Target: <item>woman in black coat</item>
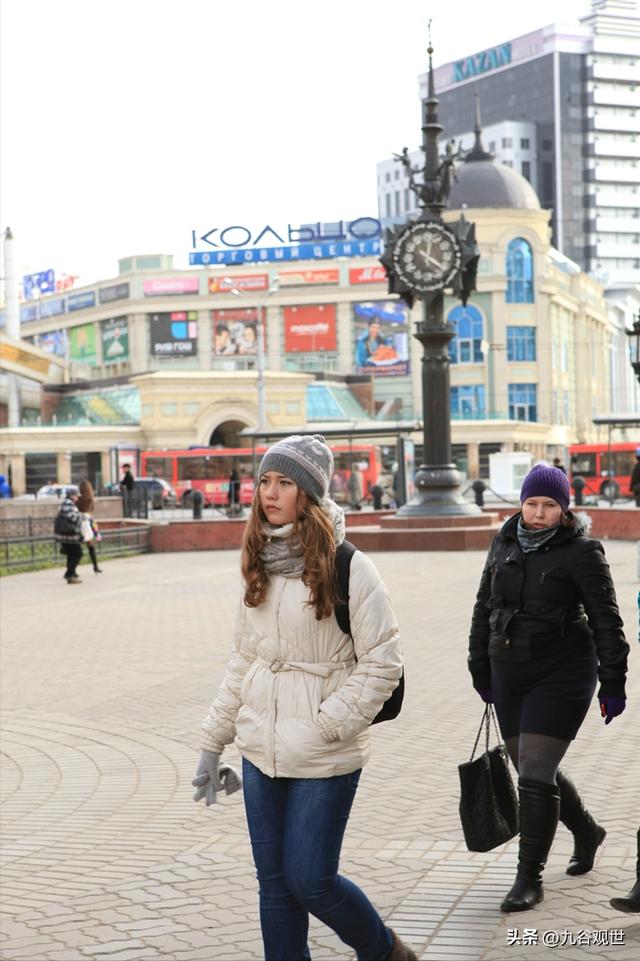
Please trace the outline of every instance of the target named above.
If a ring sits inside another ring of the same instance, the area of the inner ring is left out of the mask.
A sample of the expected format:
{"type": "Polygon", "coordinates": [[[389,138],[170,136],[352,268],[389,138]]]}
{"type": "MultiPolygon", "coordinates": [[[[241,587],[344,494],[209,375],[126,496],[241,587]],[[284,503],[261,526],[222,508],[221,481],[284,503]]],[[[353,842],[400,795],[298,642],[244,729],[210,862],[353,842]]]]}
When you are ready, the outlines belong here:
{"type": "Polygon", "coordinates": [[[566,872],[573,875],[589,872],[606,832],[585,809],[573,784],[557,767],[586,716],[598,681],[601,712],[607,724],[625,709],[625,680],[628,650],[610,573],[601,543],[586,536],[587,517],[576,517],[569,511],[570,489],[566,475],[556,467],[537,465],[526,475],[521,492],[521,512],[507,520],[489,550],[474,608],[470,633],[468,663],[475,689],[486,702],[494,702],[504,741],[519,775],[520,840],[517,876],[501,907],[504,912],[528,910],[543,898],[542,873],[560,818],[574,835],[574,851],[566,872]]]}

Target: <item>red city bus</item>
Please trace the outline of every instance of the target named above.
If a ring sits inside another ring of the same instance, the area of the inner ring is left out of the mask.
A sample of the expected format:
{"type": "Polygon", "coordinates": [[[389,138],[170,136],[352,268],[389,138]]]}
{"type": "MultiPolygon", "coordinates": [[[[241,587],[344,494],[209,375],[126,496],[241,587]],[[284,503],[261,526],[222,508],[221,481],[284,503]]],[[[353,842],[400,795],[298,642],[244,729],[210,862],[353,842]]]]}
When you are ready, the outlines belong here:
{"type": "Polygon", "coordinates": [[[618,443],[581,444],[569,446],[570,464],[570,483],[577,475],[585,480],[584,495],[598,495],[613,500],[621,496],[629,496],[629,481],[634,464],[639,441],[618,443]]]}
{"type": "MultiPolygon", "coordinates": [[[[141,477],[156,477],[165,479],[174,489],[179,503],[189,507],[192,491],[199,490],[203,493],[205,506],[226,506],[228,502],[229,480],[232,469],[236,469],[240,478],[240,505],[248,505],[252,502],[254,489],[254,459],[252,448],[214,448],[204,447],[179,450],[157,450],[143,451],[141,455],[141,477]]],[[[361,473],[363,497],[368,499],[371,486],[376,483],[381,470],[380,452],[378,446],[359,444],[330,444],[335,459],[335,471],[331,484],[331,496],[340,503],[349,503],[348,481],[353,465],[357,465],[361,473]]],[[[256,449],[256,459],[258,463],[267,448],[259,445],[256,449]]]]}

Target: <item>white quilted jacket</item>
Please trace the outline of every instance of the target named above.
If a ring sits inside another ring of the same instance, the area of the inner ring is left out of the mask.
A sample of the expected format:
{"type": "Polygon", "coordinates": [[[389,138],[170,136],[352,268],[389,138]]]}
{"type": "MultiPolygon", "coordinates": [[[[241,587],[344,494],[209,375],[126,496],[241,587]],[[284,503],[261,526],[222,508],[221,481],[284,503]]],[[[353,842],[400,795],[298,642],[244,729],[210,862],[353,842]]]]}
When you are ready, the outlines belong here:
{"type": "Polygon", "coordinates": [[[373,563],[357,550],[351,561],[349,607],[352,638],[341,632],[334,615],[317,622],[313,608],[304,606],[310,594],[301,579],[272,576],[264,604],[249,609],[240,601],[232,654],[219,692],[203,725],[202,748],[219,754],[233,739],[242,755],[269,777],[319,778],[347,774],[362,767],[369,755],[369,723],[396,686],[403,670],[397,623],[385,587],[373,563]]]}

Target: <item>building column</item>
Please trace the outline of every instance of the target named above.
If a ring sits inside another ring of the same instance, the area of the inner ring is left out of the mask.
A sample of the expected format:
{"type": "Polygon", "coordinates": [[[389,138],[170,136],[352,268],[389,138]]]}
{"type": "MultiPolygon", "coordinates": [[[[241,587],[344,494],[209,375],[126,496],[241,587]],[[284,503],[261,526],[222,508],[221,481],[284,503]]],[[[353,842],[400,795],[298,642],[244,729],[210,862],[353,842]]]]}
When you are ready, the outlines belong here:
{"type": "Polygon", "coordinates": [[[56,480],[59,484],[71,484],[71,451],[62,451],[57,453],[56,457],[57,461],[56,480]]]}
{"type": "Polygon", "coordinates": [[[101,473],[103,486],[116,480],[120,480],[120,478],[115,478],[111,477],[111,458],[109,450],[100,452],[101,464],[101,473]]]}
{"type": "Polygon", "coordinates": [[[467,443],[467,471],[469,479],[475,479],[480,477],[479,450],[479,443],[477,442],[467,443]]]}
{"type": "Polygon", "coordinates": [[[10,480],[13,496],[21,495],[26,493],[26,466],[24,453],[10,454],[7,459],[7,481],[10,480]]]}
{"type": "Polygon", "coordinates": [[[354,373],[355,369],[354,359],[355,347],[355,336],[353,316],[353,306],[351,302],[341,302],[336,305],[336,332],[338,352],[338,373],[345,375],[354,373]]]}
{"type": "Polygon", "coordinates": [[[129,344],[129,358],[132,373],[143,373],[149,371],[148,354],[149,349],[146,319],[146,314],[137,313],[129,315],[128,320],[129,344]]]}
{"type": "Polygon", "coordinates": [[[269,305],[258,310],[262,309],[264,313],[265,333],[265,369],[272,371],[279,371],[284,369],[284,359],[282,355],[281,348],[280,325],[281,307],[277,305],[269,305]]]}
{"type": "Polygon", "coordinates": [[[200,310],[198,313],[198,356],[199,368],[202,370],[211,370],[212,366],[213,350],[212,318],[210,310],[200,310]]]}

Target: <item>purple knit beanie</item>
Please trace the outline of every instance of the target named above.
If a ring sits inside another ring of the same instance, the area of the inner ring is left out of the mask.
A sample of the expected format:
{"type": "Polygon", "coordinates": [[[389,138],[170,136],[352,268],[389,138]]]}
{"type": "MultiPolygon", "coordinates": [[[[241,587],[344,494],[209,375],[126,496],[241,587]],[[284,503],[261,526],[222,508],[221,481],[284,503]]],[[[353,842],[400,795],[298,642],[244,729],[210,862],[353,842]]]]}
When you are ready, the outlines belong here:
{"type": "Polygon", "coordinates": [[[568,511],[570,502],[570,487],[568,479],[564,472],[558,468],[544,464],[536,464],[528,473],[523,482],[520,494],[521,503],[529,497],[548,497],[554,500],[562,507],[563,511],[568,511]]]}

